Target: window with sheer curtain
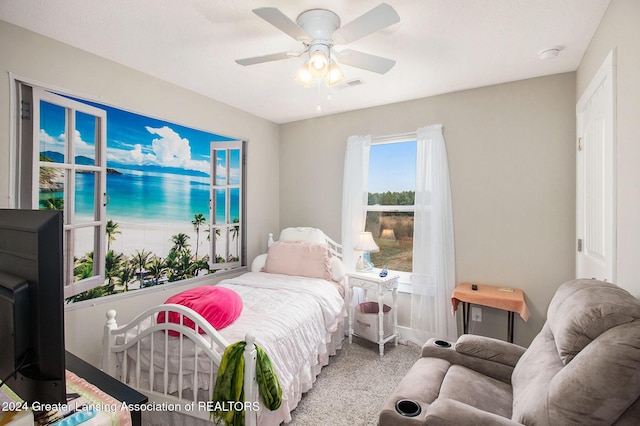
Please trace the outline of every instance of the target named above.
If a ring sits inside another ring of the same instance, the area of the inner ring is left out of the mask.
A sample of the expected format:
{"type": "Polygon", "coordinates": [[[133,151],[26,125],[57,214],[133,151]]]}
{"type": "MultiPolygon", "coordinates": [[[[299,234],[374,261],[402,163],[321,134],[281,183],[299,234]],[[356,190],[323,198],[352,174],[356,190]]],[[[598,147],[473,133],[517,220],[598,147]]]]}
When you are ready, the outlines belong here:
{"type": "Polygon", "coordinates": [[[354,270],[358,254],[352,248],[362,230],[371,231],[380,250],[371,257],[375,267],[385,267],[399,275],[402,283],[408,284],[411,292],[411,326],[416,341],[423,341],[432,336],[454,338],[456,333],[455,318],[450,315],[450,296],[455,286],[455,271],[452,211],[447,154],[441,125],[419,128],[415,133],[393,137],[352,136],[348,139],[345,160],[343,192],[342,233],[345,263],[348,269],[354,270]]]}

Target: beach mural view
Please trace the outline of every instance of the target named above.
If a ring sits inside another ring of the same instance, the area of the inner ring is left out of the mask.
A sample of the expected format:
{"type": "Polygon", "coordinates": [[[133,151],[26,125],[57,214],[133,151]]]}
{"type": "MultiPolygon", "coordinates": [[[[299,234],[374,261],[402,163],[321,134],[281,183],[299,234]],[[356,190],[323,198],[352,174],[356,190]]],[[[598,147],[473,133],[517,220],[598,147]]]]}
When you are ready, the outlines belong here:
{"type": "MultiPolygon", "coordinates": [[[[210,221],[209,205],[211,185],[211,143],[232,140],[222,136],[92,102],[80,101],[107,111],[106,167],[107,219],[106,235],[107,247],[104,285],[72,297],[67,301],[77,301],[193,277],[210,272],[208,266],[210,255],[210,221]]],[[[40,161],[64,163],[65,141],[65,108],[41,100],[40,109],[40,161]]],[[[95,118],[78,112],[75,119],[75,164],[93,164],[95,154],[95,118]]],[[[94,214],[94,173],[75,173],[74,213],[77,218],[91,220],[94,214]]],[[[40,167],[40,209],[64,208],[64,185],[57,185],[55,174],[47,177],[46,167],[40,167]]],[[[79,280],[92,264],[93,242],[88,241],[85,247],[79,239],[74,250],[74,276],[79,280]]],[[[231,217],[239,221],[240,190],[230,191],[229,208],[231,217]]],[[[240,158],[225,158],[224,151],[218,151],[218,161],[227,161],[227,166],[233,167],[240,158]]],[[[226,206],[224,198],[216,204],[226,206]]],[[[216,195],[224,196],[224,192],[216,191],[216,195]]],[[[229,157],[240,157],[230,153],[229,157]]],[[[216,213],[224,215],[224,210],[216,213]]]]}

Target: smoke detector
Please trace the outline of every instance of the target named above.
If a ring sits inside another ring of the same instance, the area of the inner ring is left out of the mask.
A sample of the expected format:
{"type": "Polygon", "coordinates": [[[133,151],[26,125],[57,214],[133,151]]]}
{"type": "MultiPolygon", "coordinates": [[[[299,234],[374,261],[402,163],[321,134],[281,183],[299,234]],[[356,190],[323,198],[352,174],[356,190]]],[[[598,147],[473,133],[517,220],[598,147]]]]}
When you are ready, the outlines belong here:
{"type": "Polygon", "coordinates": [[[558,47],[552,47],[554,48],[550,48],[542,50],[538,52],[538,57],[542,60],[549,60],[553,59],[557,57],[561,49],[558,47]]]}

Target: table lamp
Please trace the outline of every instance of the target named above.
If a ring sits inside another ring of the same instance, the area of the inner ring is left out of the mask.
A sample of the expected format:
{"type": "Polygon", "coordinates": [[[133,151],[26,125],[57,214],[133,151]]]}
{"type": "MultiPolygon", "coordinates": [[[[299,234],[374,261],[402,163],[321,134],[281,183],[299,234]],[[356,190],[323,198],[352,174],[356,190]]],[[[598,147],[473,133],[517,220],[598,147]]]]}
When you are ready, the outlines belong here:
{"type": "Polygon", "coordinates": [[[356,271],[369,271],[373,269],[373,265],[370,259],[370,252],[378,252],[379,248],[376,244],[372,236],[372,232],[361,232],[359,237],[353,249],[363,252],[359,258],[356,265],[356,271]]]}

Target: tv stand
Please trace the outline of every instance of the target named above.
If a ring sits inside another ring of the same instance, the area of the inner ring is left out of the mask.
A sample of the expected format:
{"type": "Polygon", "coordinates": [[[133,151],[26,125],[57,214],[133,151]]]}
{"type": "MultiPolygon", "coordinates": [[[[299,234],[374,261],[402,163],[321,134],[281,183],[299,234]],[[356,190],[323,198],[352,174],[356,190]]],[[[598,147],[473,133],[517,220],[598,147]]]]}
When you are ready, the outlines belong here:
{"type": "MultiPolygon", "coordinates": [[[[125,402],[129,405],[139,406],[148,402],[147,396],[131,388],[71,353],[67,351],[65,359],[66,365],[66,369],[87,381],[97,387],[117,400],[125,402]]],[[[142,424],[141,411],[137,410],[130,413],[133,426],[139,426],[142,424]]]]}

